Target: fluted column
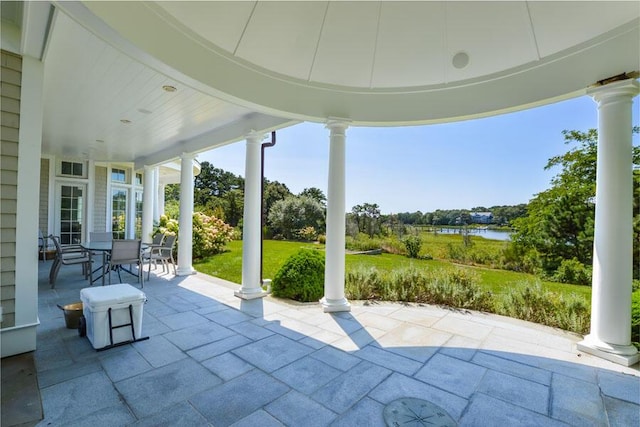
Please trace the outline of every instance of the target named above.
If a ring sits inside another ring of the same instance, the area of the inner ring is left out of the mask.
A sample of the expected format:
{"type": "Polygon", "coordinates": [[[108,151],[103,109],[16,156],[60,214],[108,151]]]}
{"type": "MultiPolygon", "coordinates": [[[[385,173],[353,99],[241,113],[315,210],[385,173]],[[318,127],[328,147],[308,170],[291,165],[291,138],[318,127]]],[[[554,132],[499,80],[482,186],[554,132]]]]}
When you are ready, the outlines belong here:
{"type": "Polygon", "coordinates": [[[143,243],[151,243],[151,234],[153,230],[153,211],[155,187],[155,168],[148,166],[144,166],[143,179],[143,184],[144,188],[143,195],[142,224],[141,238],[143,243]]]}
{"type": "Polygon", "coordinates": [[[346,299],[344,290],[345,282],[345,185],[346,160],[345,150],[347,122],[339,120],[329,120],[326,126],[330,131],[330,144],[326,224],[326,239],[325,282],[324,286],[325,294],[321,301],[325,312],[350,311],[350,305],[346,299]]]}
{"type": "Polygon", "coordinates": [[[261,286],[260,258],[261,226],[261,144],[264,135],[256,132],[251,132],[246,138],[245,188],[244,193],[242,274],[242,287],[234,293],[238,297],[245,299],[253,299],[262,297],[266,295],[261,286]]]}
{"type": "Polygon", "coordinates": [[[180,202],[179,210],[180,214],[179,221],[178,250],[178,261],[177,276],[189,275],[194,273],[192,266],[192,245],[193,239],[192,235],[193,225],[194,183],[193,170],[193,162],[196,155],[192,153],[182,153],[181,158],[180,202]]]}
{"type": "Polygon", "coordinates": [[[640,355],[631,343],[632,239],[633,230],[632,221],[632,98],[639,93],[638,81],[626,80],[591,89],[588,93],[598,103],[598,134],[593,265],[591,331],[578,345],[578,349],[627,366],[637,363],[640,355]]]}

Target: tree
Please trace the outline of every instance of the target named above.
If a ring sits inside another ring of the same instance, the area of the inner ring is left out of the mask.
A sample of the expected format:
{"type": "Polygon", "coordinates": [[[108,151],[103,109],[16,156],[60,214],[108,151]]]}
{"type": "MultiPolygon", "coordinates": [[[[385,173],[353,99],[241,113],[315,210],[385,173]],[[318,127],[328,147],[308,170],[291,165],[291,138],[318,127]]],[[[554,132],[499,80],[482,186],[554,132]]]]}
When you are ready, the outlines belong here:
{"type": "Polygon", "coordinates": [[[322,205],[326,207],[326,203],[327,199],[323,192],[319,189],[315,187],[310,187],[312,188],[306,188],[298,195],[301,197],[308,197],[317,201],[322,205]]]}
{"type": "Polygon", "coordinates": [[[367,234],[371,237],[380,232],[380,218],[381,214],[378,204],[365,203],[361,205],[357,205],[352,208],[352,214],[358,226],[359,231],[367,234]]]}
{"type": "Polygon", "coordinates": [[[198,205],[206,206],[209,201],[212,197],[223,197],[228,191],[244,188],[244,179],[240,176],[235,175],[232,173],[215,167],[207,161],[201,162],[201,173],[194,178],[194,203],[198,205]]]}
{"type": "MultiPolygon", "coordinates": [[[[547,275],[553,275],[564,261],[575,259],[588,269],[592,263],[594,218],[597,145],[597,130],[591,129],[586,132],[574,131],[563,131],[565,143],[578,145],[564,154],[550,158],[545,169],[560,167],[560,171],[551,181],[551,188],[536,195],[529,203],[526,216],[516,219],[513,224],[516,231],[512,236],[512,251],[520,260],[525,270],[532,270],[538,267],[547,275]]],[[[637,196],[634,200],[634,236],[636,236],[636,245],[634,249],[634,267],[640,260],[638,253],[640,213],[637,196]]],[[[639,166],[640,154],[640,147],[633,148],[633,164],[639,166]]],[[[640,181],[637,169],[634,173],[634,194],[638,194],[640,181]]],[[[638,267],[634,272],[634,277],[638,277],[638,267]]],[[[638,127],[634,127],[634,132],[638,133],[638,127]]]]}
{"type": "Polygon", "coordinates": [[[325,211],[322,205],[317,201],[308,197],[290,196],[283,200],[280,200],[274,203],[269,214],[268,221],[269,226],[274,235],[280,234],[287,239],[293,239],[297,237],[297,233],[302,229],[306,227],[313,227],[317,230],[323,232],[325,227],[325,211]]]}

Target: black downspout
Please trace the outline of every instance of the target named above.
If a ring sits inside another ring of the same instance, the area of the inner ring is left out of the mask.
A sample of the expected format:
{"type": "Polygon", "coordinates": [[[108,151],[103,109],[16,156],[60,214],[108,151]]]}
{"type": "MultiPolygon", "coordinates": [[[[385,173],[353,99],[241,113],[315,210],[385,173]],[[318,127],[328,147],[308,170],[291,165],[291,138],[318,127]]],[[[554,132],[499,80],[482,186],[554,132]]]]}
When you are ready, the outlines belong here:
{"type": "Polygon", "coordinates": [[[261,233],[260,252],[260,282],[262,286],[263,280],[263,248],[264,234],[263,232],[265,224],[264,197],[264,156],[265,148],[272,147],[276,144],[276,132],[272,130],[271,135],[271,142],[266,142],[261,145],[261,228],[260,235],[261,233]]]}

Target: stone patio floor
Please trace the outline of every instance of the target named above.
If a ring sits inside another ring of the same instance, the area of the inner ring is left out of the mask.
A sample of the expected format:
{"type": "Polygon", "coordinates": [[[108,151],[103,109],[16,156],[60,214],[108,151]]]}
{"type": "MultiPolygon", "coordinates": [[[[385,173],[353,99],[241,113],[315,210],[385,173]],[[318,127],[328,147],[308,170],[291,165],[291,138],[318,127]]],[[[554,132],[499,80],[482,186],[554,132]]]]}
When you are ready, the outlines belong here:
{"type": "MultiPolygon", "coordinates": [[[[318,304],[297,304],[268,297],[247,302],[232,295],[237,285],[202,274],[179,278],[159,271],[143,288],[148,300],[144,306],[143,333],[151,339],[97,353],[75,330],[66,329],[62,311],[55,305],[79,301],[79,290],[87,285],[76,266],[62,267],[55,290],[46,283],[50,262],[40,263],[38,344],[34,355],[44,416],[39,426],[271,426],[384,426],[383,411],[385,405],[403,396],[428,400],[445,409],[460,426],[640,426],[640,373],[638,365],[627,368],[575,351],[579,336],[539,325],[490,314],[404,304],[353,302],[350,313],[326,314],[318,304]]],[[[135,276],[128,276],[122,280],[138,287],[135,276]]]]}

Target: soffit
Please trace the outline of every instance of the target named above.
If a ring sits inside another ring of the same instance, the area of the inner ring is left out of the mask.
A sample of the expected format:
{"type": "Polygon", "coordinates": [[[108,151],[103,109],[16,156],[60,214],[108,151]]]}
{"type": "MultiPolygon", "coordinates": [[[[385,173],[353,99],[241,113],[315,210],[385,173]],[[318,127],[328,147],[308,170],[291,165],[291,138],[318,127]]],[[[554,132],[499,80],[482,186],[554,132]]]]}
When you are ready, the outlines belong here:
{"type": "Polygon", "coordinates": [[[636,2],[334,2],[217,2],[86,2],[85,7],[126,40],[157,61],[202,84],[219,97],[261,112],[304,120],[324,121],[329,117],[345,118],[359,125],[388,125],[430,123],[464,119],[511,111],[583,94],[587,86],[607,77],[639,69],[640,5],[636,2]]]}

